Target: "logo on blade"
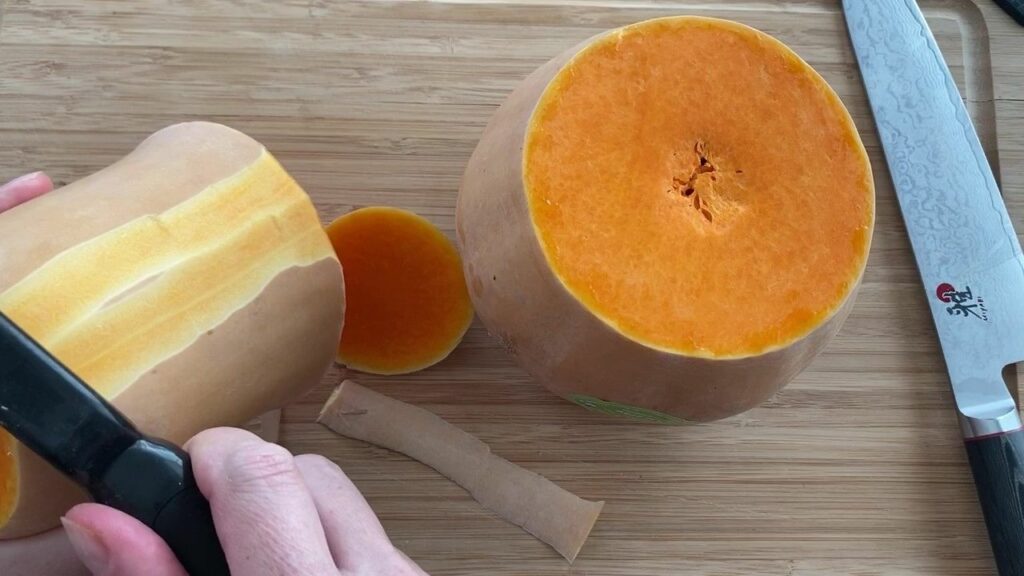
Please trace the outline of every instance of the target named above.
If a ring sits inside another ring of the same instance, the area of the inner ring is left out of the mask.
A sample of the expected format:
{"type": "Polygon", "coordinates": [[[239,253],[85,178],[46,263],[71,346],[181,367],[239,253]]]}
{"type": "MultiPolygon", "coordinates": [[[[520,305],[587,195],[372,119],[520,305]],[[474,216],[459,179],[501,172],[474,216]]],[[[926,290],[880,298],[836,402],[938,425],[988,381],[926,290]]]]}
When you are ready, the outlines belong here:
{"type": "Polygon", "coordinates": [[[952,284],[946,283],[940,283],[936,289],[936,295],[939,300],[951,305],[945,309],[952,316],[974,317],[988,322],[987,310],[982,297],[975,297],[972,292],[970,286],[965,286],[962,291],[956,289],[952,284]]]}

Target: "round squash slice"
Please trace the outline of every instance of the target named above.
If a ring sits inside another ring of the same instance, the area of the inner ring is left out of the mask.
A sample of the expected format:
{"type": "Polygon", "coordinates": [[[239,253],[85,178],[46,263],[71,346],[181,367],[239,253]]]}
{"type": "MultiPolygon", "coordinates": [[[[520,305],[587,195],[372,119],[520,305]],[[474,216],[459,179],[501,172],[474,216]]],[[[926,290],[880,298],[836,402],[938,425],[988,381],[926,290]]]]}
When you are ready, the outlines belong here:
{"type": "Polygon", "coordinates": [[[349,213],[339,218],[326,229],[345,271],[347,306],[346,324],[338,350],[338,362],[352,369],[375,374],[404,374],[424,369],[446,358],[460,342],[473,319],[473,311],[462,273],[461,260],[453,242],[425,218],[404,210],[388,207],[367,207],[349,213]]]}
{"type": "MultiPolygon", "coordinates": [[[[147,433],[181,443],[202,429],[220,425],[239,425],[259,414],[290,402],[316,384],[333,359],[345,308],[342,271],[308,196],[258,142],[225,126],[188,122],[158,131],[122,160],[90,176],[0,215],[0,309],[98,392],[109,398],[147,433]]],[[[26,536],[58,525],[60,515],[84,496],[71,483],[5,434],[0,434],[0,539],[26,536]]]]}
{"type": "Polygon", "coordinates": [[[558,394],[591,408],[658,422],[707,421],[735,414],[764,401],[803,369],[836,332],[849,311],[867,260],[874,218],[874,189],[868,158],[852,120],[837,96],[815,71],[782,43],[749,27],[715,18],[677,17],[647,21],[609,32],[548,62],[526,79],[494,114],[467,166],[458,201],[457,230],[472,300],[483,322],[536,378],[558,394]]]}

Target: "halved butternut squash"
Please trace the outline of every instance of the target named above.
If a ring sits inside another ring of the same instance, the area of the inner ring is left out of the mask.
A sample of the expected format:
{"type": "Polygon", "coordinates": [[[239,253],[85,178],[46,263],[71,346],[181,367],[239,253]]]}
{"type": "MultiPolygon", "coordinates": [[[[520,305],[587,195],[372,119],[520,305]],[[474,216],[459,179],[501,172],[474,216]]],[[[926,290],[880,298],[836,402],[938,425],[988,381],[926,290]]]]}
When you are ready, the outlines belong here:
{"type": "Polygon", "coordinates": [[[870,165],[854,124],[841,101],[818,74],[782,43],[749,27],[715,18],[677,17],[641,22],[603,35],[552,60],[528,77],[494,115],[467,167],[458,202],[458,233],[472,297],[480,318],[533,375],[557,393],[591,408],[662,422],[713,420],[746,410],[767,398],[802,370],[835,333],[849,311],[867,259],[874,219],[874,192],[870,165]]]}

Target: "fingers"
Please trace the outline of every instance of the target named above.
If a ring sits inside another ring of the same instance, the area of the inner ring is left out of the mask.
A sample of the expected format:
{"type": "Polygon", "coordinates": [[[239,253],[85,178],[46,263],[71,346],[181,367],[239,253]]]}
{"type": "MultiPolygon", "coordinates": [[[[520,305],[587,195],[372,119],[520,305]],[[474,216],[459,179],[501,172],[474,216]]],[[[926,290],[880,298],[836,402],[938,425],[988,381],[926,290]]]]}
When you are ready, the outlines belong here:
{"type": "Polygon", "coordinates": [[[388,574],[392,576],[425,574],[403,554],[394,548],[374,512],[355,486],[336,464],[321,456],[315,455],[302,455],[294,459],[315,502],[335,562],[343,574],[388,574]]]}
{"type": "Polygon", "coordinates": [[[141,522],[123,513],[108,507],[96,504],[83,504],[72,508],[62,520],[69,540],[77,555],[94,576],[188,576],[164,541],[141,522]]]}
{"type": "Polygon", "coordinates": [[[20,177],[0,186],[0,213],[15,207],[36,197],[53,190],[53,185],[49,177],[44,172],[34,172],[20,177]]]}
{"type": "Polygon", "coordinates": [[[193,468],[198,485],[210,502],[219,537],[233,573],[249,576],[275,575],[279,574],[320,576],[337,573],[313,500],[291,454],[278,445],[266,443],[251,433],[239,429],[219,428],[200,433],[185,446],[192,456],[193,468]]]}
{"type": "Polygon", "coordinates": [[[296,458],[296,464],[312,495],[332,553],[340,570],[361,573],[368,566],[373,566],[379,558],[394,554],[393,547],[378,519],[358,490],[333,462],[320,456],[304,455],[296,458]]]}
{"type": "Polygon", "coordinates": [[[409,558],[405,553],[398,549],[399,554],[406,561],[408,570],[402,573],[403,576],[429,576],[420,566],[409,558]]]}
{"type": "Polygon", "coordinates": [[[0,541],[0,565],[4,576],[32,576],[49,575],[72,576],[88,576],[89,572],[78,558],[63,529],[55,529],[40,535],[8,541],[0,541]]]}

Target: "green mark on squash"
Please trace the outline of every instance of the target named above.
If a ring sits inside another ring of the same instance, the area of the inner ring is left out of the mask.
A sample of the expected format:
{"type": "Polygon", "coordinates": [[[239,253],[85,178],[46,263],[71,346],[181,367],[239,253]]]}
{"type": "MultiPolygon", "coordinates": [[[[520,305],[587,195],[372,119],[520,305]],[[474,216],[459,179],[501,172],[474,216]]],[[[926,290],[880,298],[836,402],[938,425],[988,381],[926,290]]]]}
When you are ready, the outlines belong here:
{"type": "Polygon", "coordinates": [[[593,411],[616,416],[623,416],[631,419],[661,424],[676,425],[688,424],[686,420],[656,411],[603,400],[590,396],[578,394],[567,397],[571,401],[593,411]]]}

